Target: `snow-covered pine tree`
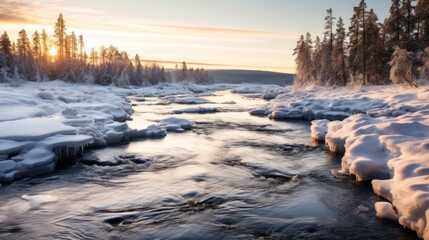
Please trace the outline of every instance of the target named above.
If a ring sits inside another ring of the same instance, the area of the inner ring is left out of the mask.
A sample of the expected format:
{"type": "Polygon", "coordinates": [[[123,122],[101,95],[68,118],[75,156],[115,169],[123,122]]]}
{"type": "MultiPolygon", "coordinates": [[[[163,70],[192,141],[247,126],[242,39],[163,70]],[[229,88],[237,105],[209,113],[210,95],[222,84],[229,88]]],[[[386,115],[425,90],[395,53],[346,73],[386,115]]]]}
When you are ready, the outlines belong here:
{"type": "Polygon", "coordinates": [[[333,85],[338,86],[343,86],[347,85],[348,80],[347,73],[346,59],[345,44],[346,33],[345,31],[343,19],[340,17],[338,21],[335,36],[333,56],[333,73],[335,81],[334,81],[333,85]]]}
{"type": "Polygon", "coordinates": [[[0,78],[0,82],[6,81],[10,79],[10,78],[13,74],[14,68],[14,59],[12,51],[12,46],[8,35],[5,31],[1,36],[0,41],[0,72],[1,70],[0,78]]]}
{"type": "Polygon", "coordinates": [[[138,54],[136,54],[134,61],[136,65],[135,70],[135,84],[138,86],[148,85],[147,84],[145,80],[144,71],[141,61],[141,60],[138,54]]]}
{"type": "Polygon", "coordinates": [[[187,81],[188,75],[188,70],[186,62],[183,61],[181,65],[182,65],[180,72],[179,79],[180,83],[181,82],[187,81]]]}
{"type": "Polygon", "coordinates": [[[297,47],[294,50],[295,61],[297,66],[296,69],[296,77],[294,83],[295,87],[299,88],[308,85],[312,83],[312,77],[311,68],[312,70],[311,63],[312,63],[311,56],[311,52],[309,52],[309,48],[306,44],[306,42],[303,35],[301,35],[301,36],[297,43],[297,47]]]}
{"type": "Polygon", "coordinates": [[[136,86],[138,86],[137,80],[135,74],[135,68],[132,62],[133,61],[129,61],[129,63],[127,69],[129,80],[131,85],[136,86]]]}
{"type": "Polygon", "coordinates": [[[390,72],[390,80],[391,80],[393,84],[398,84],[407,83],[411,85],[413,87],[417,87],[417,86],[414,82],[413,65],[413,61],[411,57],[411,53],[406,50],[407,49],[402,49],[396,46],[394,52],[392,56],[392,59],[389,63],[391,67],[390,72]]]}
{"type": "Polygon", "coordinates": [[[17,66],[18,72],[23,79],[28,80],[35,80],[35,76],[33,60],[32,51],[30,44],[30,41],[25,30],[23,28],[19,33],[19,35],[16,48],[17,48],[17,66]]]}

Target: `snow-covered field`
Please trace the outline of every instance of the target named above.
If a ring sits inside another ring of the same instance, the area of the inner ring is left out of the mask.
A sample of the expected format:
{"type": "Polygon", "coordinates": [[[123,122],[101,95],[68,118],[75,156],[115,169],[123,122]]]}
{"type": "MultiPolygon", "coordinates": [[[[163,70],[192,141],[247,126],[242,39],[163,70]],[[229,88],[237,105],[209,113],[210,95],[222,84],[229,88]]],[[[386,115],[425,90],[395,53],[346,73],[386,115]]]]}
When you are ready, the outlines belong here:
{"type": "Polygon", "coordinates": [[[342,169],[332,173],[336,175],[341,174],[354,175],[358,181],[372,180],[374,192],[390,202],[380,202],[375,205],[377,216],[393,220],[417,232],[419,236],[425,239],[429,239],[429,92],[429,86],[423,86],[419,88],[412,88],[400,86],[377,86],[359,89],[337,88],[322,88],[293,93],[281,94],[265,108],[252,110],[250,114],[261,115],[266,115],[273,119],[305,119],[312,120],[312,138],[321,141],[325,141],[330,150],[334,152],[344,153],[342,160],[342,169]]]}

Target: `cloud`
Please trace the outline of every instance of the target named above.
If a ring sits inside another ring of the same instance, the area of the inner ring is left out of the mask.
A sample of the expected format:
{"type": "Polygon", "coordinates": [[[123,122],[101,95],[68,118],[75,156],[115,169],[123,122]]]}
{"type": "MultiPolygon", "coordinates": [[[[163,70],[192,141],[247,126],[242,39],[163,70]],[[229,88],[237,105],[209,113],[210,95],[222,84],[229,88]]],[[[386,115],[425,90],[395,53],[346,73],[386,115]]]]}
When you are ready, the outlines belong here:
{"type": "Polygon", "coordinates": [[[28,17],[28,13],[30,13],[31,7],[34,4],[30,2],[30,3],[6,0],[2,0],[1,2],[0,0],[0,22],[15,23],[23,23],[21,22],[28,23],[32,20],[28,17]]]}
{"type": "Polygon", "coordinates": [[[186,24],[176,24],[161,21],[157,22],[142,18],[129,18],[121,16],[114,16],[110,13],[84,7],[79,7],[71,5],[63,0],[45,0],[33,1],[25,0],[21,1],[13,0],[0,0],[0,22],[11,23],[26,23],[36,24],[53,25],[58,14],[62,12],[66,20],[68,28],[80,28],[93,29],[117,32],[120,31],[134,33],[156,34],[166,36],[184,37],[189,38],[196,37],[201,38],[208,37],[214,39],[230,41],[238,38],[241,40],[249,36],[270,38],[291,39],[297,39],[300,34],[292,32],[281,32],[257,30],[253,29],[232,28],[213,26],[202,26],[186,24]]]}
{"type": "Polygon", "coordinates": [[[296,39],[300,35],[299,33],[287,32],[264,31],[258,30],[249,29],[235,28],[230,28],[218,27],[208,26],[176,25],[154,24],[152,26],[174,30],[185,33],[207,34],[220,35],[218,34],[225,35],[246,35],[266,37],[287,38],[287,39],[291,38],[296,39]]]}

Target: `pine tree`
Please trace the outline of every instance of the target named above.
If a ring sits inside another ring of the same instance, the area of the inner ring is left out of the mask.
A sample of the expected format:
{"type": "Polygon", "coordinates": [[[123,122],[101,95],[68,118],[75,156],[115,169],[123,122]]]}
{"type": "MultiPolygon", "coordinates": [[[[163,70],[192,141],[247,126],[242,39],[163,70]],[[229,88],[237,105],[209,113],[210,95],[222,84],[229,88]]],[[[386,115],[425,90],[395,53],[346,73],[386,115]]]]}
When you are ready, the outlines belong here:
{"type": "Polygon", "coordinates": [[[5,81],[12,76],[14,67],[13,60],[12,46],[9,38],[6,32],[3,32],[5,33],[1,36],[0,43],[0,68],[1,72],[0,77],[0,81],[5,81]]]}
{"type": "Polygon", "coordinates": [[[19,37],[17,43],[17,54],[21,57],[26,57],[31,56],[31,53],[30,42],[25,30],[23,28],[19,33],[19,37]]]}
{"type": "Polygon", "coordinates": [[[354,8],[354,13],[350,20],[351,21],[348,34],[349,42],[348,48],[349,56],[349,67],[350,65],[352,71],[351,74],[354,78],[355,77],[357,76],[360,63],[358,55],[359,49],[360,37],[359,39],[360,33],[360,21],[359,23],[360,9],[357,7],[354,8]]]}
{"type": "Polygon", "coordinates": [[[382,63],[384,52],[383,53],[384,44],[382,41],[380,33],[381,31],[380,25],[378,23],[378,17],[374,12],[372,8],[366,15],[366,20],[365,18],[366,26],[366,31],[367,59],[366,63],[367,67],[366,78],[369,84],[375,85],[377,84],[381,84],[383,79],[382,77],[383,71],[383,65],[382,63]]]}
{"type": "Polygon", "coordinates": [[[70,50],[70,56],[72,60],[77,60],[78,58],[78,44],[76,36],[74,32],[72,32],[69,38],[70,50]]]}
{"type": "Polygon", "coordinates": [[[82,63],[84,56],[84,42],[83,35],[79,35],[79,59],[82,63]]]}
{"type": "Polygon", "coordinates": [[[416,47],[413,40],[413,35],[415,31],[417,20],[415,15],[414,12],[415,7],[412,3],[416,1],[414,0],[402,0],[402,4],[401,5],[400,10],[402,17],[403,20],[402,27],[404,31],[401,41],[401,47],[405,48],[410,51],[412,50],[416,50],[416,47]]]}
{"type": "Polygon", "coordinates": [[[45,31],[45,29],[43,29],[41,38],[42,44],[42,56],[44,61],[47,62],[48,60],[49,55],[48,42],[48,36],[45,31]]]}
{"type": "Polygon", "coordinates": [[[66,39],[67,41],[66,28],[65,21],[64,21],[62,13],[60,13],[54,28],[55,35],[56,41],[56,45],[58,49],[59,53],[59,59],[60,61],[64,61],[65,57],[66,47],[66,39]]]}
{"type": "Polygon", "coordinates": [[[137,86],[141,86],[146,85],[144,74],[144,70],[142,65],[141,60],[138,54],[137,53],[134,60],[136,65],[135,72],[135,82],[137,86]]]}
{"type": "Polygon", "coordinates": [[[41,42],[39,33],[36,30],[35,33],[33,35],[33,53],[35,58],[40,59],[42,55],[41,52],[41,42]]]}
{"type": "Polygon", "coordinates": [[[336,29],[334,45],[333,58],[333,72],[335,80],[334,85],[341,85],[346,86],[348,81],[347,75],[346,64],[346,60],[345,43],[346,35],[343,21],[341,17],[340,17],[337,24],[337,29],[336,29]]]}
{"type": "Polygon", "coordinates": [[[429,46],[429,0],[419,0],[416,6],[415,12],[416,12],[417,23],[416,38],[417,43],[419,43],[422,48],[424,48],[429,46]]]}
{"type": "Polygon", "coordinates": [[[19,33],[19,37],[18,39],[16,49],[17,47],[17,69],[22,78],[28,80],[35,80],[35,75],[33,61],[32,50],[30,45],[30,41],[24,29],[22,29],[19,33]]]}
{"type": "Polygon", "coordinates": [[[333,46],[334,48],[334,40],[333,31],[335,18],[332,13],[332,9],[327,9],[327,15],[325,18],[325,31],[324,36],[321,47],[321,57],[322,61],[321,68],[321,76],[322,84],[330,84],[334,81],[333,70],[332,56],[334,51],[333,46]]]}
{"type": "Polygon", "coordinates": [[[386,28],[387,34],[389,37],[388,42],[389,46],[387,47],[392,48],[395,46],[399,46],[401,41],[401,36],[403,36],[404,31],[402,27],[403,17],[401,10],[400,0],[392,0],[392,4],[390,10],[390,14],[388,19],[386,19],[386,28]]]}
{"type": "Polygon", "coordinates": [[[350,40],[349,47],[349,65],[352,71],[351,73],[352,77],[355,82],[362,80],[362,84],[365,85],[367,84],[367,56],[368,52],[367,35],[367,17],[366,4],[364,0],[361,0],[359,6],[354,8],[354,13],[352,17],[348,35],[350,40]]]}
{"type": "Polygon", "coordinates": [[[70,36],[66,35],[65,34],[64,49],[64,56],[63,60],[68,61],[72,60],[71,59],[71,40],[70,36]]]}
{"type": "Polygon", "coordinates": [[[94,66],[97,65],[98,61],[98,55],[95,49],[96,48],[92,48],[90,54],[90,64],[94,66]]]}
{"type": "Polygon", "coordinates": [[[363,81],[363,85],[366,85],[367,83],[367,57],[368,51],[367,38],[366,19],[366,10],[367,4],[366,6],[365,0],[361,0],[359,7],[361,15],[362,29],[362,67],[363,65],[362,71],[363,81]]]}
{"type": "Polygon", "coordinates": [[[183,61],[181,65],[182,65],[180,73],[179,81],[182,82],[187,80],[188,76],[188,70],[186,62],[183,61]]]}
{"type": "Polygon", "coordinates": [[[312,67],[312,78],[314,82],[319,83],[320,83],[321,79],[321,69],[322,63],[321,46],[321,42],[319,36],[317,36],[315,41],[314,44],[314,48],[313,53],[311,57],[312,61],[311,65],[312,67]]]}

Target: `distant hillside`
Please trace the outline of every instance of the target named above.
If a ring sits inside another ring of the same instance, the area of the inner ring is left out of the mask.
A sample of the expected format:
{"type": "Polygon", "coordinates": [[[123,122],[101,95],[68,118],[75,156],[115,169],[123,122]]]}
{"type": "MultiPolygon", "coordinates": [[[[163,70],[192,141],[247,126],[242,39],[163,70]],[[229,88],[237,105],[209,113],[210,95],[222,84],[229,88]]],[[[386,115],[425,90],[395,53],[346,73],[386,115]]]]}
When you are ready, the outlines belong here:
{"type": "Polygon", "coordinates": [[[213,77],[216,83],[231,83],[235,84],[246,83],[270,84],[285,85],[289,85],[293,84],[294,75],[292,74],[277,73],[273,72],[263,71],[239,70],[209,70],[209,74],[213,77]]]}

